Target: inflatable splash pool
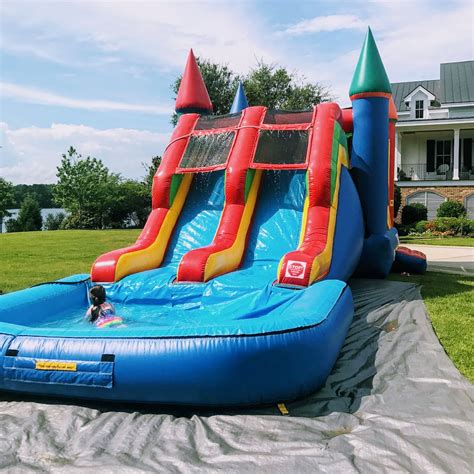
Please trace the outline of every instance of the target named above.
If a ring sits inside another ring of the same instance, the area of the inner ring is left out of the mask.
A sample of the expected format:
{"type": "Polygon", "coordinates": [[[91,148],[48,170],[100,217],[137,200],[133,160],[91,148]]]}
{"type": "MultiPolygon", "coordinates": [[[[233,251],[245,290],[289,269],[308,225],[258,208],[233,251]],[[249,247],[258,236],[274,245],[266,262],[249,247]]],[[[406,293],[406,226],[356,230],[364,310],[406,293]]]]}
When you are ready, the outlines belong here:
{"type": "Polygon", "coordinates": [[[177,99],[177,110],[181,115],[153,182],[152,211],[135,245],[99,256],[88,275],[77,275],[0,297],[0,390],[89,399],[210,406],[245,405],[276,402],[299,398],[321,387],[332,369],[353,317],[352,295],[346,282],[354,272],[383,278],[390,270],[398,241],[393,220],[389,166],[393,166],[393,147],[389,146],[389,111],[390,87],[373,39],[369,31],[351,88],[352,109],[342,110],[334,103],[320,104],[312,110],[299,112],[272,111],[260,106],[248,107],[241,86],[229,116],[209,116],[212,107],[194,57],[190,54],[177,99]],[[125,325],[100,329],[84,321],[90,285],[101,283],[125,325]]]}

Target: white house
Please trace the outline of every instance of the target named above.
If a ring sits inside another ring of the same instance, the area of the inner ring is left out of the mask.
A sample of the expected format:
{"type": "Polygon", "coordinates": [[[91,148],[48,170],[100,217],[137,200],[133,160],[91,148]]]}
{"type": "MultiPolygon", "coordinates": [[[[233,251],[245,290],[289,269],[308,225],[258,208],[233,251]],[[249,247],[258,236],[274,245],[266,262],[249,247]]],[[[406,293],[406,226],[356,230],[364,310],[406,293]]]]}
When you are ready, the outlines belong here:
{"type": "Polygon", "coordinates": [[[397,83],[391,84],[394,100],[398,115],[396,130],[395,176],[402,193],[402,206],[408,203],[421,202],[427,206],[429,219],[436,217],[436,211],[440,204],[447,199],[457,200],[463,203],[467,210],[470,218],[474,220],[474,61],[440,64],[440,79],[397,83]]]}

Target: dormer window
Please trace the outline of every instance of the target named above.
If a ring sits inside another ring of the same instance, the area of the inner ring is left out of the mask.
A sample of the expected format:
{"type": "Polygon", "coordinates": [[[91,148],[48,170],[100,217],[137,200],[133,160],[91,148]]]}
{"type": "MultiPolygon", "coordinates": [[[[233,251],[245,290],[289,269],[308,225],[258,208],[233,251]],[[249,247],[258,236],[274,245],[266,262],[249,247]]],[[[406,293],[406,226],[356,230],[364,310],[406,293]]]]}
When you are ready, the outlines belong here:
{"type": "Polygon", "coordinates": [[[424,101],[422,100],[416,100],[415,103],[415,118],[418,119],[423,118],[424,114],[424,101]]]}
{"type": "Polygon", "coordinates": [[[421,85],[419,85],[403,99],[407,107],[410,111],[410,115],[411,119],[426,119],[430,118],[430,113],[429,106],[431,102],[436,100],[436,97],[428,90],[421,85]]]}

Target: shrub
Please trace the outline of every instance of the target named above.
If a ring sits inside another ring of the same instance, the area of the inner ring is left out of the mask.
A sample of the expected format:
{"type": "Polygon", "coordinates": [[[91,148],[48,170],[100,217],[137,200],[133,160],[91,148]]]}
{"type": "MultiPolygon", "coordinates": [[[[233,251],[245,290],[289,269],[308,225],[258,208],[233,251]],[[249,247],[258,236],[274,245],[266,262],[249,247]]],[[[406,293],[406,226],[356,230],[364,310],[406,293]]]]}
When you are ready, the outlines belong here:
{"type": "Polygon", "coordinates": [[[441,204],[437,211],[437,217],[455,217],[457,218],[466,216],[466,210],[461,202],[451,200],[447,200],[441,204]]]}
{"type": "Polygon", "coordinates": [[[57,230],[61,228],[61,225],[66,216],[65,213],[59,212],[61,213],[59,213],[55,215],[51,213],[48,214],[44,222],[44,230],[57,230]]]}
{"type": "Polygon", "coordinates": [[[430,232],[435,235],[470,235],[474,234],[474,221],[466,218],[446,217],[440,217],[442,218],[437,218],[431,221],[426,224],[426,230],[430,232]]]}
{"type": "Polygon", "coordinates": [[[400,208],[401,202],[401,191],[399,187],[395,185],[394,188],[394,217],[396,217],[400,208]]]}
{"type": "Polygon", "coordinates": [[[415,224],[415,231],[418,233],[424,233],[427,229],[428,221],[424,220],[420,221],[415,224]]]}
{"type": "Polygon", "coordinates": [[[401,219],[403,225],[408,225],[416,223],[423,220],[427,220],[427,207],[420,203],[410,204],[405,206],[402,210],[402,214],[401,219]]]}

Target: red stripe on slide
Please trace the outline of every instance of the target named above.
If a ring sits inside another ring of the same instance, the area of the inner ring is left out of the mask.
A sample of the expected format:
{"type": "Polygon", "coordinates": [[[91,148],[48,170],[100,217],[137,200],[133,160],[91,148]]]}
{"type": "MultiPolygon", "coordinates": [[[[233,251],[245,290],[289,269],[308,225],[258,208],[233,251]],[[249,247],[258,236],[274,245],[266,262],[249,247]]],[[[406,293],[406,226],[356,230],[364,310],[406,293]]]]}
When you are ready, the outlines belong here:
{"type": "Polygon", "coordinates": [[[308,181],[309,203],[303,241],[297,250],[288,253],[284,256],[278,279],[279,283],[290,285],[308,286],[310,282],[311,267],[315,259],[324,249],[327,242],[331,200],[331,176],[334,127],[335,123],[342,120],[341,111],[337,104],[331,103],[325,103],[317,106],[316,114],[313,131],[308,169],[308,181]]]}
{"type": "Polygon", "coordinates": [[[259,127],[267,110],[263,107],[249,107],[243,111],[241,120],[233,146],[229,156],[226,172],[225,189],[225,204],[215,236],[212,243],[205,247],[191,250],[183,256],[178,268],[177,281],[204,281],[206,264],[209,258],[213,254],[231,247],[236,240],[245,207],[245,188],[247,171],[255,152],[258,139],[259,127]]]}

